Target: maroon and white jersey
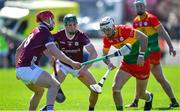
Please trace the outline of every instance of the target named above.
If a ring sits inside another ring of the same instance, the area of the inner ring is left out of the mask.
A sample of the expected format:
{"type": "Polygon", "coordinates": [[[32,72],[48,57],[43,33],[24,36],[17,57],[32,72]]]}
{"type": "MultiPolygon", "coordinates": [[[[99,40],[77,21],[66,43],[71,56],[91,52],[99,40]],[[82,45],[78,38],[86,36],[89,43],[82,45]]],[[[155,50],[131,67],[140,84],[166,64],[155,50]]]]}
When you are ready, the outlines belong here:
{"type": "Polygon", "coordinates": [[[82,32],[78,30],[77,31],[73,38],[73,39],[70,40],[66,35],[65,30],[60,30],[60,31],[54,34],[53,35],[55,41],[57,42],[60,49],[62,51],[70,58],[75,61],[82,62],[83,62],[83,47],[89,44],[90,42],[89,38],[82,32]]]}
{"type": "Polygon", "coordinates": [[[54,40],[51,34],[46,26],[41,25],[41,26],[38,27],[33,30],[29,36],[25,41],[23,44],[23,47],[21,51],[20,50],[20,55],[18,59],[18,62],[16,63],[16,67],[24,67],[29,66],[33,63],[38,63],[38,61],[42,55],[44,50],[45,50],[47,45],[54,43],[54,40]]]}

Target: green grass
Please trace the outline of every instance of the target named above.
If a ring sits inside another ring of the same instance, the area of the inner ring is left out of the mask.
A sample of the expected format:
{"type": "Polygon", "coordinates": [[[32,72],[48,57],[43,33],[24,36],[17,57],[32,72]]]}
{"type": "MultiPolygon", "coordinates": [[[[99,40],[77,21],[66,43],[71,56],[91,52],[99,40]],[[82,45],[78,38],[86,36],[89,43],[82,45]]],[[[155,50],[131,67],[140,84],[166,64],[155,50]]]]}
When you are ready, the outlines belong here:
{"type": "MultiPolygon", "coordinates": [[[[23,83],[15,78],[15,69],[1,69],[0,72],[0,110],[27,110],[28,108],[28,104],[30,96],[31,98],[32,93],[31,91],[27,89],[23,83]]],[[[78,79],[71,77],[73,76],[68,75],[62,86],[66,96],[66,100],[64,103],[60,104],[56,103],[55,105],[55,109],[58,110],[87,110],[88,106],[88,101],[89,91],[78,79]]],[[[96,110],[100,111],[109,110],[115,110],[115,108],[112,97],[112,92],[111,88],[113,80],[115,74],[114,70],[108,77],[104,86],[102,94],[99,95],[99,98],[96,106],[96,110]]],[[[153,108],[155,110],[161,110],[166,109],[170,101],[161,87],[156,81],[152,75],[151,74],[150,79],[148,85],[148,90],[154,93],[154,97],[153,108]]],[[[174,92],[175,96],[180,103],[180,82],[179,78],[180,70],[180,66],[164,66],[163,68],[166,77],[170,83],[174,92]]],[[[124,105],[129,103],[132,101],[134,94],[135,83],[135,79],[132,77],[127,83],[124,87],[122,91],[124,103],[124,105]]],[[[97,80],[101,80],[100,79],[105,72],[107,70],[104,68],[91,68],[91,73],[92,71],[97,80]]],[[[46,93],[45,93],[38,107],[38,109],[45,105],[45,100],[46,93]]],[[[139,107],[137,108],[142,110],[144,105],[144,101],[140,99],[139,107]]],[[[172,110],[180,110],[180,108],[175,108],[172,110]]],[[[52,72],[51,69],[45,68],[50,72],[52,72]]],[[[130,109],[126,108],[124,109],[126,110],[130,110],[130,109]]],[[[135,109],[131,109],[132,110],[137,110],[136,107],[135,109]]]]}

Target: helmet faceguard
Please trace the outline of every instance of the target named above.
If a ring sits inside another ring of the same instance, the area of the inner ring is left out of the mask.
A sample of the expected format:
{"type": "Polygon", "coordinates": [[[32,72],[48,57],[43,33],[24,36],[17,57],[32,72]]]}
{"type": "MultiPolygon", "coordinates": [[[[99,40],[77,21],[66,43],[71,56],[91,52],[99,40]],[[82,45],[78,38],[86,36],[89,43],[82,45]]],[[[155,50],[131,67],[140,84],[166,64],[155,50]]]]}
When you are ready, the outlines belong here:
{"type": "Polygon", "coordinates": [[[110,38],[112,38],[115,34],[115,26],[114,19],[111,17],[105,17],[101,19],[100,23],[100,27],[101,31],[102,31],[110,38]]]}
{"type": "Polygon", "coordinates": [[[115,24],[114,23],[114,19],[111,17],[105,17],[101,19],[100,24],[100,28],[102,32],[103,30],[103,32],[108,29],[113,29],[115,24]]]}
{"type": "Polygon", "coordinates": [[[65,28],[67,33],[70,35],[74,35],[77,31],[76,27],[78,22],[77,23],[77,19],[75,15],[71,14],[68,14],[64,16],[63,21],[64,24],[66,28],[65,28]]]}
{"type": "Polygon", "coordinates": [[[50,29],[48,30],[52,30],[54,26],[54,21],[53,20],[54,16],[52,12],[50,11],[43,11],[39,12],[36,16],[36,21],[39,22],[43,23],[45,25],[50,29]]]}
{"type": "Polygon", "coordinates": [[[136,8],[137,15],[138,15],[142,16],[145,12],[147,3],[146,4],[146,0],[135,0],[134,3],[134,4],[136,8]]]}

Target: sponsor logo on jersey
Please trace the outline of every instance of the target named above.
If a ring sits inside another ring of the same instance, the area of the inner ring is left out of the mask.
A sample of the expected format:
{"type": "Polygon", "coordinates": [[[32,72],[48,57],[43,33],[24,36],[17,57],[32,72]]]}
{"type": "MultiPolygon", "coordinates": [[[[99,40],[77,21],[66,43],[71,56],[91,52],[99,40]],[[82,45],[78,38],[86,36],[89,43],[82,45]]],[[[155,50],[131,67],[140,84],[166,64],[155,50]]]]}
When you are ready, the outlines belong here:
{"type": "Polygon", "coordinates": [[[61,44],[67,44],[63,41],[60,41],[61,44]]]}
{"type": "Polygon", "coordinates": [[[79,46],[79,42],[75,42],[75,46],[79,46]]]}
{"type": "Polygon", "coordinates": [[[70,43],[68,43],[68,46],[72,46],[72,44],[70,43]]]}
{"type": "Polygon", "coordinates": [[[144,22],[144,26],[147,26],[149,24],[146,22],[144,22]]]}
{"type": "Polygon", "coordinates": [[[139,22],[139,26],[142,27],[142,22],[139,22]]]}
{"type": "Polygon", "coordinates": [[[109,40],[110,43],[113,43],[113,40],[109,40]]]}
{"type": "Polygon", "coordinates": [[[68,45],[68,46],[72,46],[73,41],[72,43],[72,41],[67,41],[68,45]]]}
{"type": "Polygon", "coordinates": [[[120,37],[119,39],[120,41],[124,41],[124,37],[120,37]]]}
{"type": "Polygon", "coordinates": [[[138,26],[138,23],[135,23],[135,26],[138,26]]]}

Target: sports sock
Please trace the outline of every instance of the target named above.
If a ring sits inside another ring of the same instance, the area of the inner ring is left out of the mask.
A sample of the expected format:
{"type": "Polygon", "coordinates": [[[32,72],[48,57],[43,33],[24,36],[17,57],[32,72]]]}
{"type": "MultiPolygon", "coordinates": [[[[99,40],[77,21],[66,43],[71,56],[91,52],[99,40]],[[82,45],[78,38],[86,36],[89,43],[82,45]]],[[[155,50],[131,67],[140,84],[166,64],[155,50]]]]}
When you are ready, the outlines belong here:
{"type": "Polygon", "coordinates": [[[133,103],[139,104],[138,103],[139,99],[134,99],[133,103]]]}
{"type": "Polygon", "coordinates": [[[89,105],[89,111],[94,111],[94,107],[90,107],[89,105]]]}
{"type": "Polygon", "coordinates": [[[53,111],[54,109],[54,105],[48,105],[46,106],[47,110],[48,111],[53,111]]]}
{"type": "Polygon", "coordinates": [[[150,102],[152,98],[149,92],[148,94],[149,98],[150,99],[146,100],[146,102],[150,102]]]}
{"type": "Polygon", "coordinates": [[[116,106],[117,111],[122,111],[123,110],[123,106],[116,106]]]}
{"type": "Polygon", "coordinates": [[[172,103],[177,103],[176,99],[174,98],[172,98],[170,99],[172,103]]]}

